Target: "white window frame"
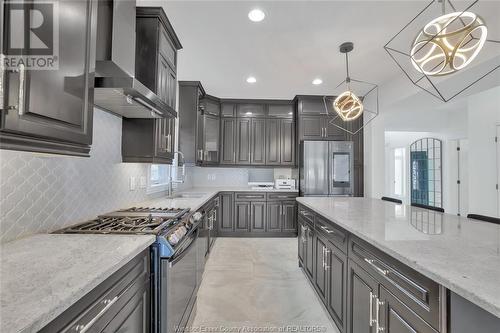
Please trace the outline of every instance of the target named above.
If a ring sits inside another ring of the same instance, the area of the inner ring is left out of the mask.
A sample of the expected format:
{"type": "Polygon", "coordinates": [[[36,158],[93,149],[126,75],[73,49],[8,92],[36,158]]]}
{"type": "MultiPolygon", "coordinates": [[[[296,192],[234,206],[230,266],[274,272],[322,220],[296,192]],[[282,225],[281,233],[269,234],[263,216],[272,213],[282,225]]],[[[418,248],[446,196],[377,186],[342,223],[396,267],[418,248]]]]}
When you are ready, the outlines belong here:
{"type": "Polygon", "coordinates": [[[169,185],[170,179],[170,166],[162,164],[152,164],[148,167],[147,186],[147,194],[150,194],[165,191],[167,190],[169,185]],[[151,178],[152,176],[152,167],[158,167],[160,173],[158,182],[153,182],[151,178]]]}

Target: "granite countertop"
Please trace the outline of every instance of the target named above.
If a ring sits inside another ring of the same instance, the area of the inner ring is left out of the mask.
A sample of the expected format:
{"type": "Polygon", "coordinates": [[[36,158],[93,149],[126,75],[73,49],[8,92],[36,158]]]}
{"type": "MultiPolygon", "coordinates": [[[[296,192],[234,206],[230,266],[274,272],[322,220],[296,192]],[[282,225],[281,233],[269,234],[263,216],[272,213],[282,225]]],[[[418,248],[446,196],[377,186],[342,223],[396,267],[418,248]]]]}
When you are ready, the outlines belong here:
{"type": "Polygon", "coordinates": [[[2,244],[0,250],[0,332],[36,332],[58,316],[154,242],[155,237],[150,235],[94,235],[72,234],[40,234],[26,238],[2,244]]]}
{"type": "MultiPolygon", "coordinates": [[[[118,235],[52,234],[40,234],[0,245],[0,332],[35,332],[42,328],[106,279],[154,242],[156,237],[149,235],[118,235]]],[[[139,203],[125,207],[136,206],[189,208],[193,211],[197,210],[220,192],[227,191],[299,192],[296,190],[254,189],[247,187],[232,187],[196,187],[180,191],[174,195],[184,194],[202,196],[186,198],[160,198],[139,203]]]]}
{"type": "Polygon", "coordinates": [[[336,198],[300,197],[297,201],[378,248],[407,265],[500,318],[500,225],[465,218],[375,199],[361,198],[336,198]]]}

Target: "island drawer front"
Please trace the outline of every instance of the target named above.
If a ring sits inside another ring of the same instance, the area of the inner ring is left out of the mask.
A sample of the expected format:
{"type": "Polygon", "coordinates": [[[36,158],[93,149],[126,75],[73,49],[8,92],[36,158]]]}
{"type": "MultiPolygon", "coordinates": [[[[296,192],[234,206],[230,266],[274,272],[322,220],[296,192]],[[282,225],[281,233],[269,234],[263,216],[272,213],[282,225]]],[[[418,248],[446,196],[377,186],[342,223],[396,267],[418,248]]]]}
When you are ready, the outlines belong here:
{"type": "Polygon", "coordinates": [[[298,195],[298,193],[283,193],[279,192],[281,193],[267,193],[267,200],[270,201],[291,200],[294,200],[298,195]]]}
{"type": "Polygon", "coordinates": [[[235,201],[266,201],[266,193],[246,192],[235,192],[235,201]]]}
{"type": "Polygon", "coordinates": [[[356,237],[351,235],[349,242],[349,257],[355,261],[377,279],[384,286],[399,298],[418,315],[439,331],[441,326],[445,324],[441,315],[441,302],[446,302],[442,297],[440,285],[409,267],[405,265],[362,240],[356,237]]]}
{"type": "Polygon", "coordinates": [[[332,223],[318,215],[316,215],[315,224],[315,230],[322,235],[331,242],[338,248],[345,253],[347,253],[348,239],[348,235],[345,231],[334,225],[332,223]]]}
{"type": "Polygon", "coordinates": [[[303,205],[299,205],[298,212],[299,216],[301,217],[313,225],[314,223],[314,216],[315,214],[303,205]]]}

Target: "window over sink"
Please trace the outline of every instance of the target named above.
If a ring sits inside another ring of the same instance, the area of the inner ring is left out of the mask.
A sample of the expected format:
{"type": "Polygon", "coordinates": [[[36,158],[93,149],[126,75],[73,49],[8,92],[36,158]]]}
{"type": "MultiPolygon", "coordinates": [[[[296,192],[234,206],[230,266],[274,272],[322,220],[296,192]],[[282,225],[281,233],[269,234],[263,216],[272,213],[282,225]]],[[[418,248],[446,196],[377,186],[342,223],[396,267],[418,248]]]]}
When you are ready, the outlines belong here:
{"type": "Polygon", "coordinates": [[[163,191],[167,190],[170,181],[171,175],[171,166],[162,164],[151,164],[148,171],[148,180],[147,193],[154,193],[163,191]]]}

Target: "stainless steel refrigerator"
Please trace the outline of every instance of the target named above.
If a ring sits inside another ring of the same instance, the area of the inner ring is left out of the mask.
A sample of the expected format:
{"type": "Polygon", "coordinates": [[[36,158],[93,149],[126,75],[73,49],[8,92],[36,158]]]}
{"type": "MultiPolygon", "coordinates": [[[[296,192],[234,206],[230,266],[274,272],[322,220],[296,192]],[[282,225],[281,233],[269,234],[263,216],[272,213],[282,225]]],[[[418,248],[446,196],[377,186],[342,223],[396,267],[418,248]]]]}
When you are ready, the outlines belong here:
{"type": "Polygon", "coordinates": [[[303,141],[300,145],[300,160],[299,164],[300,182],[300,196],[353,196],[354,184],[353,176],[354,172],[353,151],[353,141],[303,141]]]}

